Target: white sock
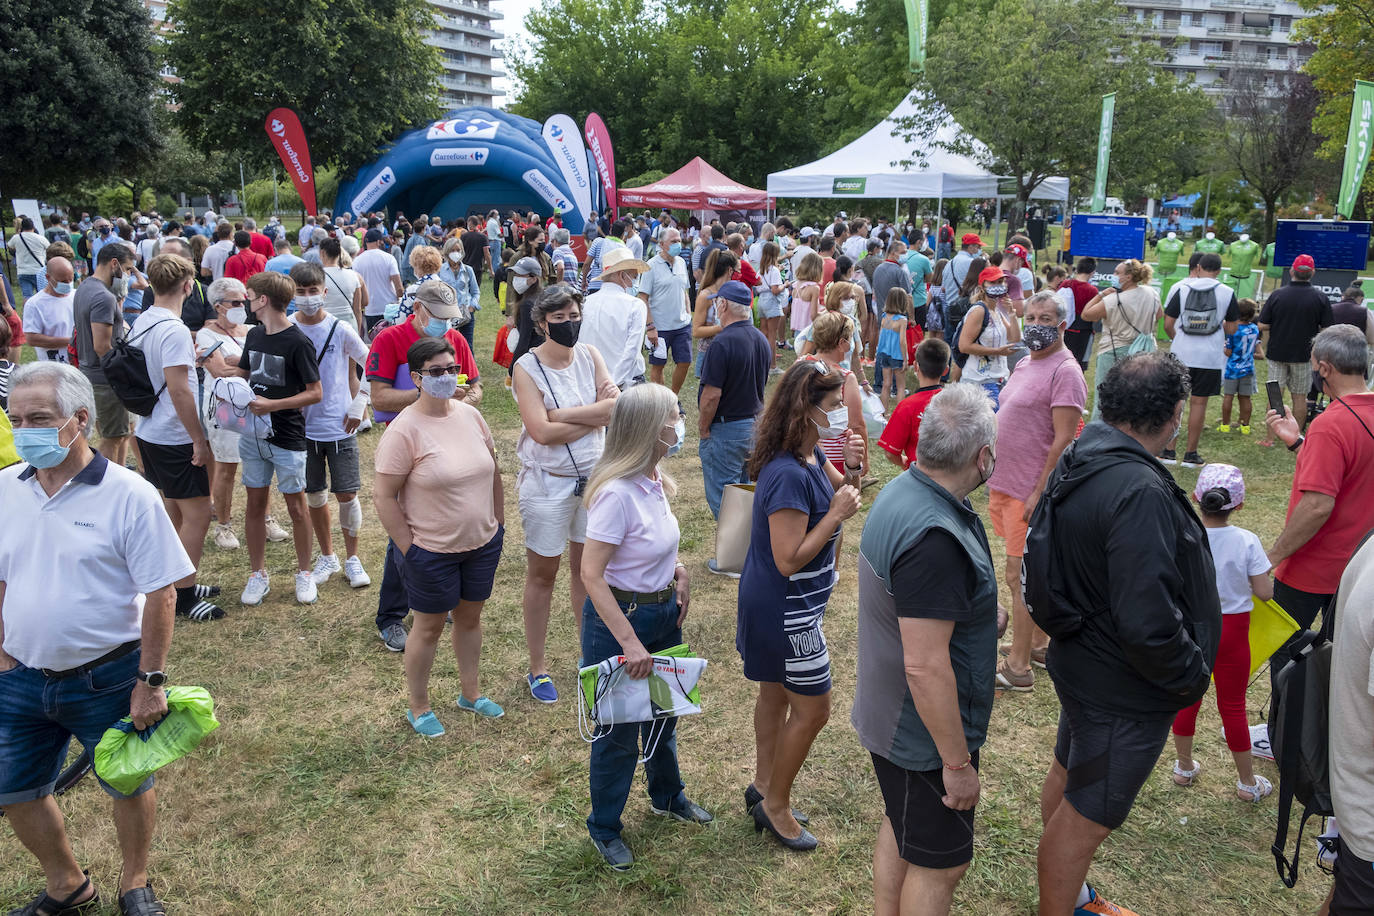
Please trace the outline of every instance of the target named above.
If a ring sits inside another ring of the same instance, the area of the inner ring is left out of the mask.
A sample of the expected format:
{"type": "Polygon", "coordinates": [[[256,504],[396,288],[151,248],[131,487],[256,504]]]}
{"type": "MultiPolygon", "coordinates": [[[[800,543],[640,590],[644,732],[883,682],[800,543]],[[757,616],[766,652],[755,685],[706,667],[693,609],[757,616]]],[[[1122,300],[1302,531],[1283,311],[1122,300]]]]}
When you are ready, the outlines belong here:
{"type": "Polygon", "coordinates": [[[1087,884],[1085,882],[1081,889],[1075,905],[1076,908],[1085,906],[1092,899],[1092,894],[1087,884]]]}
{"type": "Polygon", "coordinates": [[[321,555],[321,559],[330,561],[337,564],[337,556],[333,554],[328,555],[321,555]]]}

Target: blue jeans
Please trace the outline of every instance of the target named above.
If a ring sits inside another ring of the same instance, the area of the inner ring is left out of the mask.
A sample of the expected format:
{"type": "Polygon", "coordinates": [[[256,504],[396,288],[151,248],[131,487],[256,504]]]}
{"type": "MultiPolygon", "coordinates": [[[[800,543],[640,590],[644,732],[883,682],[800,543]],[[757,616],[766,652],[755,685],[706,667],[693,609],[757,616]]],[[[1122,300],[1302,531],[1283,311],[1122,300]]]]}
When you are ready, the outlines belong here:
{"type": "Polygon", "coordinates": [[[699,451],[707,501],[713,516],[718,519],[724,487],[729,484],[748,482],[746,465],[753,442],[754,418],[718,423],[710,425],[710,437],[699,440],[699,451]]]}
{"type": "MultiPolygon", "coordinates": [[[[591,838],[605,842],[619,837],[622,829],[621,817],[633,782],[642,741],[647,744],[651,723],[630,723],[615,726],[591,745],[589,782],[592,811],[586,822],[591,838]]],[[[666,810],[685,799],[677,758],[675,734],[677,718],[669,718],[664,724],[654,753],[645,764],[648,793],[655,808],[666,810]]],[[[681,644],[682,636],[677,620],[679,613],[676,598],[660,604],[640,604],[627,615],[637,637],[649,653],[657,652],[681,644]]],[[[595,610],[592,601],[587,598],[582,611],[581,647],[584,664],[591,665],[622,653],[622,648],[595,610]]]]}
{"type": "Polygon", "coordinates": [[[459,329],[460,333],[468,343],[469,349],[473,351],[475,357],[474,331],[477,311],[473,311],[471,319],[459,329]]]}
{"type": "Polygon", "coordinates": [[[401,623],[409,612],[409,601],[401,565],[403,561],[393,542],[388,540],[385,557],[382,581],[379,588],[378,607],[375,620],[379,633],[391,624],[401,623]]]}
{"type": "MultiPolygon", "coordinates": [[[[139,668],[140,650],[131,653],[85,673],[58,680],[48,678],[41,671],[21,665],[0,674],[0,806],[23,803],[51,795],[73,736],[92,754],[106,729],[130,713],[130,698],[139,668]]],[[[129,795],[118,792],[96,776],[103,789],[114,798],[127,798],[142,794],[152,787],[155,779],[151,776],[129,795]]]]}
{"type": "Polygon", "coordinates": [[[31,297],[36,294],[39,288],[36,274],[19,274],[18,278],[22,294],[25,302],[31,297]]]}

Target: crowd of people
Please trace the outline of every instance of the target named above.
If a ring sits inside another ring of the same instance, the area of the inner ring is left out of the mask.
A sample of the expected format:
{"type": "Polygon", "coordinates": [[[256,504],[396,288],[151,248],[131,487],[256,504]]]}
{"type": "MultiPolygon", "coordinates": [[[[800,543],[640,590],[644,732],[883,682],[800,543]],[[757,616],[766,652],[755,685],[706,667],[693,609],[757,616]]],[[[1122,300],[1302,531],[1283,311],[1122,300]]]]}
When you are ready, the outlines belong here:
{"type": "MultiPolygon", "coordinates": [[[[1275,598],[1303,628],[1336,612],[1339,650],[1332,677],[1335,802],[1342,834],[1332,914],[1374,908],[1374,708],[1367,690],[1374,620],[1357,590],[1374,564],[1361,542],[1374,521],[1363,494],[1374,481],[1374,397],[1366,389],[1374,327],[1355,287],[1335,309],[1311,283],[1312,259],[1295,260],[1291,281],[1259,304],[1219,283],[1220,257],[1198,253],[1162,304],[1145,263],[1123,260],[1100,291],[1092,259],[1034,270],[1029,238],[1013,234],[1000,252],[952,229],[839,216],[821,231],[789,222],[678,221],[667,211],[589,223],[579,256],[560,217],[492,212],[463,219],[311,216],[293,239],[279,223],[186,216],[21,224],[12,240],[20,295],[1,282],[0,497],[11,521],[0,533],[0,807],[45,871],[46,891],[21,913],[75,913],[99,898],[71,851],[51,792],[70,737],[92,749],[109,723],[128,713],[140,729],[161,718],[173,622],[225,620],[220,587],[199,574],[207,547],[246,554],[239,608],[262,605],[272,591],[266,542],[292,540],[294,601],[309,605],[335,576],[356,590],[373,584],[359,545],[386,536],[374,623],[385,649],[404,654],[405,722],[425,740],[446,734],[428,685],[447,625],[462,687],[455,708],[486,720],[507,712],[481,689],[482,612],[507,549],[504,468],[482,408],[486,386],[509,390],[520,412],[514,484],[524,546],[522,607],[531,700],[561,701],[545,645],[563,563],[584,666],[619,656],[630,679],[648,676],[655,655],[681,644],[692,593],[666,460],[684,449],[690,416],[679,398],[689,372],[697,375],[697,446],[707,507],[717,519],[730,484],[756,487],[743,571],[707,570],[739,578],[736,648],[756,693],[754,774],[742,794],[755,829],[795,852],[820,845],[794,800],[810,749],[831,715],[832,676],[823,618],[843,567],[842,528],[858,515],[879,454],[901,469],[873,498],[857,538],[858,680],[850,721],[871,758],[884,809],[872,862],[877,913],[945,913],[972,858],[980,763],[997,692],[1030,693],[1044,670],[1061,703],[1057,739],[1041,793],[1040,912],[1129,915],[1086,883],[1095,849],[1124,822],[1172,733],[1177,786],[1203,778],[1193,748],[1197,714],[1213,677],[1240,801],[1258,804],[1274,787],[1254,766],[1245,708],[1251,600],[1275,598]],[[1200,458],[1209,398],[1225,397],[1219,434],[1251,432],[1257,358],[1293,404],[1264,414],[1265,438],[1298,453],[1286,526],[1270,548],[1230,518],[1245,505],[1244,471],[1200,458]],[[504,319],[492,346],[502,385],[481,377],[473,336],[487,273],[504,319]],[[1171,476],[1183,436],[1182,466],[1201,468],[1190,495],[1171,476]],[[360,495],[368,478],[379,532],[367,532],[360,495]],[[356,437],[383,426],[369,469],[356,437]],[[983,517],[1004,545],[1005,568],[996,570],[983,517]],[[1052,585],[1029,546],[1052,552],[1052,585]],[[985,515],[969,500],[986,485],[985,515]],[[232,509],[241,482],[243,527],[232,509]],[[1056,595],[1049,615],[1036,589],[1056,595]]],[[[715,817],[685,793],[674,719],[661,728],[621,722],[591,745],[589,835],[610,868],[632,867],[621,820],[642,748],[652,812],[688,824],[715,817]]],[[[164,912],[147,878],[155,808],[152,778],[131,794],[111,788],[123,859],[120,910],[145,916],[164,912]]],[[[1273,656],[1272,673],[1295,654],[1291,640],[1273,656]]]]}

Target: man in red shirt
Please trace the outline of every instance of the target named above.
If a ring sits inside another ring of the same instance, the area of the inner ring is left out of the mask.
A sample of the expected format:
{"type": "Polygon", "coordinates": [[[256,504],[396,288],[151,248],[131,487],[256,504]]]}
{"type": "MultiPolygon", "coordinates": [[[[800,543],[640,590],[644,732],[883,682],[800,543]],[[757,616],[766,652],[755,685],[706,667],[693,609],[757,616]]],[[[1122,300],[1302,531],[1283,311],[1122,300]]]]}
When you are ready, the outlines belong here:
{"type": "MultiPolygon", "coordinates": [[[[480,406],[482,395],[479,371],[471,350],[461,333],[450,326],[449,321],[461,313],[456,294],[448,284],[439,280],[431,280],[421,284],[414,297],[412,317],[382,331],[372,342],[365,367],[375,419],[378,423],[389,423],[402,410],[418,399],[419,395],[409,372],[408,349],[423,336],[443,336],[453,347],[460,374],[466,375],[455,395],[474,407],[480,406]]],[[[388,542],[376,620],[379,636],[390,651],[404,651],[407,635],[402,622],[408,612],[408,602],[394,545],[388,542]]]]}
{"type": "Polygon", "coordinates": [[[273,239],[257,230],[257,226],[255,220],[251,218],[245,218],[243,222],[245,230],[250,234],[251,242],[250,246],[253,251],[263,256],[264,260],[270,259],[275,256],[275,249],[273,239]]]}
{"type": "Polygon", "coordinates": [[[1072,353],[1082,369],[1086,372],[1089,360],[1093,329],[1093,323],[1082,320],[1081,315],[1084,308],[1100,291],[1091,281],[1097,267],[1095,259],[1090,257],[1080,257],[1074,269],[1074,274],[1062,284],[1071,290],[1074,298],[1074,319],[1064,333],[1064,343],[1072,353]]]}
{"type": "Polygon", "coordinates": [[[919,387],[900,402],[894,410],[878,441],[879,446],[888,454],[890,460],[904,469],[916,460],[921,418],[926,407],[941,389],[940,381],[949,368],[950,350],[945,341],[935,338],[926,338],[917,346],[914,365],[919,387]]]}
{"type": "MultiPolygon", "coordinates": [[[[1367,495],[1374,491],[1374,394],[1365,389],[1367,352],[1364,334],[1351,325],[1337,325],[1322,330],[1312,343],[1311,362],[1320,379],[1321,390],[1332,400],[1329,406],[1309,424],[1307,435],[1302,437],[1298,420],[1288,411],[1281,417],[1271,409],[1265,419],[1273,433],[1298,454],[1285,528],[1267,554],[1275,569],[1274,600],[1303,627],[1309,627],[1319,613],[1329,609],[1347,563],[1374,522],[1374,504],[1367,495]]],[[[1292,656],[1291,639],[1271,658],[1271,681],[1292,656]]]]}
{"type": "Polygon", "coordinates": [[[265,270],[266,258],[251,249],[252,240],[249,231],[241,230],[234,234],[235,253],[225,260],[224,276],[246,282],[251,277],[265,270]]]}

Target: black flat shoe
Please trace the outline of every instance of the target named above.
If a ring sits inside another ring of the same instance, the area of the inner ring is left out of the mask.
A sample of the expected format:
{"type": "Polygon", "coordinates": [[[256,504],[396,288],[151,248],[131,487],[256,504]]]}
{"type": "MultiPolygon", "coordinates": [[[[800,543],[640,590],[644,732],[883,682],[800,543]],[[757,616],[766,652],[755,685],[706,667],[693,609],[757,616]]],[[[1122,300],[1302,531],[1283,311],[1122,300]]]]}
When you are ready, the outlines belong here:
{"type": "MultiPolygon", "coordinates": [[[[744,790],[744,795],[746,810],[746,814],[752,814],[755,807],[764,800],[764,797],[752,783],[744,790]]],[[[796,809],[792,809],[791,812],[793,817],[799,824],[804,826],[809,824],[809,817],[796,809]]]]}
{"type": "Polygon", "coordinates": [[[149,883],[145,887],[132,889],[119,897],[119,908],[122,916],[167,916],[165,906],[156,896],[149,883]]]}
{"type": "Polygon", "coordinates": [[[10,911],[9,916],[76,916],[98,908],[100,903],[99,894],[94,892],[88,876],[85,881],[71,894],[63,900],[54,899],[44,892],[24,907],[10,911]],[[91,896],[87,899],[76,902],[78,898],[90,890],[91,896]]]}
{"type": "Polygon", "coordinates": [[[591,838],[595,847],[610,868],[617,871],[627,871],[632,866],[634,859],[629,849],[620,838],[617,837],[608,841],[603,841],[591,838]]]}
{"type": "Polygon", "coordinates": [[[803,827],[799,836],[794,838],[788,838],[779,833],[769,819],[762,805],[758,804],[752,811],[756,833],[762,833],[765,829],[784,847],[793,851],[804,852],[814,850],[818,844],[816,837],[803,827]]]}

